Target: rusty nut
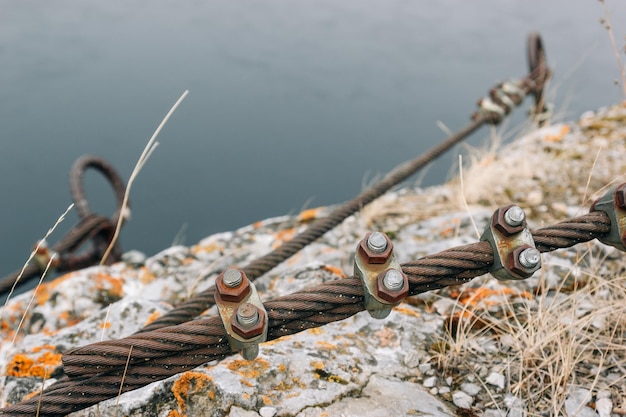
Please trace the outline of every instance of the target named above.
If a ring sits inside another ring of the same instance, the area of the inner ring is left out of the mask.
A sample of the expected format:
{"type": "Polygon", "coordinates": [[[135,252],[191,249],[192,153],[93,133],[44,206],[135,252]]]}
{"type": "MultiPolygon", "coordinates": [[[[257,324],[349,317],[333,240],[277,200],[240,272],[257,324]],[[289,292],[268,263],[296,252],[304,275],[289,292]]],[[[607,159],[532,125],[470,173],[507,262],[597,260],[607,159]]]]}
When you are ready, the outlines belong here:
{"type": "Polygon", "coordinates": [[[515,274],[524,279],[530,277],[534,272],[540,268],[542,262],[538,262],[534,267],[530,267],[524,266],[520,260],[520,254],[528,249],[535,249],[531,246],[526,244],[520,246],[516,248],[511,252],[509,254],[507,258],[507,264],[509,271],[515,274]]]}
{"type": "Polygon", "coordinates": [[[264,330],[265,323],[267,319],[265,311],[257,307],[250,303],[245,303],[238,308],[253,308],[257,310],[258,315],[258,319],[255,323],[249,324],[243,324],[239,322],[237,313],[233,314],[231,318],[231,327],[234,332],[241,337],[245,339],[250,339],[263,334],[264,330]]]}
{"type": "Polygon", "coordinates": [[[376,289],[378,297],[392,304],[398,303],[408,295],[409,285],[407,276],[400,270],[389,268],[378,275],[376,289]],[[395,282],[389,283],[392,285],[385,285],[385,276],[389,273],[397,274],[393,278],[395,282]]]}
{"type": "Polygon", "coordinates": [[[385,249],[379,252],[371,249],[368,245],[368,240],[373,233],[366,234],[364,238],[360,242],[358,248],[359,253],[366,263],[371,264],[383,264],[387,262],[391,254],[393,249],[393,245],[391,241],[387,235],[379,232],[374,233],[378,233],[384,237],[386,241],[386,245],[385,249]]]}
{"type": "Polygon", "coordinates": [[[244,299],[251,291],[249,280],[243,271],[238,270],[242,276],[241,282],[236,287],[230,287],[224,283],[224,275],[233,270],[224,270],[216,279],[215,285],[216,287],[216,297],[225,302],[230,302],[237,303],[244,299]]]}
{"type": "Polygon", "coordinates": [[[511,208],[515,205],[509,205],[498,208],[494,213],[492,217],[491,223],[492,227],[499,231],[503,235],[507,237],[520,232],[525,228],[527,222],[523,221],[519,225],[515,226],[509,225],[505,219],[505,213],[511,208]]]}
{"type": "Polygon", "coordinates": [[[626,210],[626,183],[622,184],[616,188],[615,195],[615,201],[616,205],[619,209],[626,210]]]}

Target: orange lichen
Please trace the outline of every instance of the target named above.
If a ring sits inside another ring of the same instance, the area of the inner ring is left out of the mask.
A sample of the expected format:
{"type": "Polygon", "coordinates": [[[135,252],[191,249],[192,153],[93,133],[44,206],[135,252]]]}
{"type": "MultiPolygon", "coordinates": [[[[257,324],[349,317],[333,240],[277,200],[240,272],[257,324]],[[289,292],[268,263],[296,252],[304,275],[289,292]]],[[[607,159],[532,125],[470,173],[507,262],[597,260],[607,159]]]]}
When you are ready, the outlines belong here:
{"type": "Polygon", "coordinates": [[[269,362],[261,358],[257,358],[252,361],[240,360],[234,360],[227,364],[228,369],[237,373],[245,378],[251,379],[255,379],[264,373],[269,369],[269,362]]]}
{"type": "Polygon", "coordinates": [[[317,328],[311,328],[307,330],[310,334],[316,335],[320,335],[324,333],[324,329],[320,327],[315,327],[317,328]]]}
{"type": "Polygon", "coordinates": [[[308,222],[316,219],[319,211],[319,208],[313,208],[302,211],[298,216],[298,220],[301,222],[308,222]]]}
{"type": "Polygon", "coordinates": [[[420,317],[420,314],[412,309],[406,307],[400,306],[398,306],[393,309],[393,310],[399,313],[415,317],[417,318],[420,317]]]}
{"type": "Polygon", "coordinates": [[[60,353],[46,352],[35,359],[34,359],[24,354],[16,354],[12,359],[7,366],[6,371],[6,376],[25,377],[38,377],[42,378],[47,375],[50,375],[54,369],[61,364],[61,359],[62,355],[60,353]]]}
{"type": "Polygon", "coordinates": [[[296,229],[294,228],[290,228],[288,229],[284,229],[277,231],[274,235],[275,240],[272,244],[273,249],[274,249],[279,246],[283,243],[290,240],[294,237],[296,233],[296,229]]]}
{"type": "Polygon", "coordinates": [[[332,273],[342,278],[346,278],[347,275],[343,272],[341,268],[327,265],[325,265],[324,264],[323,269],[332,273]]]}
{"type": "Polygon", "coordinates": [[[111,322],[107,321],[100,323],[98,327],[101,329],[107,329],[111,327],[111,322]]]}
{"type": "Polygon", "coordinates": [[[261,399],[265,405],[272,405],[273,403],[270,397],[269,397],[265,395],[260,395],[261,399]]]}
{"type": "Polygon", "coordinates": [[[185,417],[185,415],[180,413],[176,410],[170,410],[168,414],[167,413],[167,417],[185,417]]]}
{"type": "Polygon", "coordinates": [[[240,379],[240,382],[244,385],[248,386],[249,387],[254,387],[254,384],[250,382],[249,381],[244,379],[240,379]]]}
{"type": "Polygon", "coordinates": [[[563,125],[557,134],[551,135],[547,135],[544,137],[544,141],[551,142],[558,142],[562,140],[570,131],[571,130],[569,126],[567,125],[563,125]]]}
{"type": "Polygon", "coordinates": [[[310,364],[314,369],[320,370],[324,368],[324,366],[323,362],[319,361],[311,361],[310,364]]]}
{"type": "Polygon", "coordinates": [[[187,405],[187,400],[190,394],[194,394],[203,388],[207,386],[212,379],[210,376],[200,372],[189,371],[182,374],[172,387],[172,391],[174,395],[181,413],[184,415],[187,405]]]}
{"type": "Polygon", "coordinates": [[[488,306],[498,304],[498,301],[486,300],[492,296],[516,296],[526,298],[532,298],[531,294],[525,291],[521,292],[513,288],[489,289],[491,288],[478,287],[480,288],[468,288],[460,292],[454,291],[450,293],[450,296],[458,299],[459,303],[468,306],[477,306],[480,302],[488,306]]]}
{"type": "Polygon", "coordinates": [[[139,275],[139,279],[141,283],[145,285],[150,283],[156,279],[156,275],[151,272],[147,267],[143,266],[140,271],[139,275]]]}
{"type": "Polygon", "coordinates": [[[148,318],[144,324],[144,326],[146,326],[154,321],[161,316],[161,313],[158,311],[154,311],[148,318]]]}
{"type": "Polygon", "coordinates": [[[243,392],[242,397],[245,400],[249,400],[250,398],[250,394],[246,393],[244,393],[243,392]]]}
{"type": "Polygon", "coordinates": [[[330,350],[334,350],[337,349],[337,345],[324,341],[316,341],[316,345],[320,346],[322,348],[330,350]]]}
{"type": "Polygon", "coordinates": [[[123,280],[120,278],[116,278],[101,272],[97,272],[95,276],[96,287],[98,291],[105,291],[109,294],[110,298],[115,298],[119,299],[123,297],[123,280]]]}
{"type": "Polygon", "coordinates": [[[56,346],[54,345],[44,344],[46,345],[37,346],[32,349],[33,354],[34,353],[38,353],[42,351],[43,350],[49,350],[54,351],[56,350],[56,346]]]}
{"type": "Polygon", "coordinates": [[[278,370],[280,371],[278,372],[285,372],[286,370],[286,366],[283,364],[279,364],[278,370]]]}

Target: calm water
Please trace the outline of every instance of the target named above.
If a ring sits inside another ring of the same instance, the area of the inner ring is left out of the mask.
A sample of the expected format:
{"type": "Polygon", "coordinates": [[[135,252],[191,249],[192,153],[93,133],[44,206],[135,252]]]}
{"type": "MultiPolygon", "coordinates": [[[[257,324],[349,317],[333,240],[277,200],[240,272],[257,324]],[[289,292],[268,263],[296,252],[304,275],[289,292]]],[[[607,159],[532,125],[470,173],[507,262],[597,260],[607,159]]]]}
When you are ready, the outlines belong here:
{"type": "MultiPolygon", "coordinates": [[[[421,152],[445,137],[435,122],[441,120],[453,131],[465,125],[476,101],[497,81],[526,74],[525,35],[534,28],[543,34],[549,61],[555,70],[553,103],[568,117],[576,117],[583,111],[622,100],[621,89],[612,84],[619,74],[607,33],[599,22],[605,11],[596,0],[500,0],[423,2],[414,0],[200,1],[0,1],[0,218],[0,276],[22,265],[34,241],[41,237],[70,203],[67,176],[73,160],[87,152],[105,157],[127,178],[150,135],[178,96],[187,88],[191,92],[159,137],[160,145],[138,177],[131,194],[133,218],[121,235],[122,248],[154,253],[170,245],[177,235],[184,235],[188,245],[214,232],[234,229],[260,219],[347,200],[360,191],[364,182],[421,152]]],[[[87,176],[89,193],[101,214],[113,211],[112,195],[96,174],[87,176]]],[[[459,149],[432,165],[422,183],[437,184],[449,175],[459,149]]],[[[626,4],[621,0],[608,0],[618,42],[623,45],[626,32],[626,4]]],[[[50,241],[55,241],[77,218],[73,213],[50,241]]],[[[489,130],[483,130],[470,141],[474,146],[486,140],[489,130]]]]}

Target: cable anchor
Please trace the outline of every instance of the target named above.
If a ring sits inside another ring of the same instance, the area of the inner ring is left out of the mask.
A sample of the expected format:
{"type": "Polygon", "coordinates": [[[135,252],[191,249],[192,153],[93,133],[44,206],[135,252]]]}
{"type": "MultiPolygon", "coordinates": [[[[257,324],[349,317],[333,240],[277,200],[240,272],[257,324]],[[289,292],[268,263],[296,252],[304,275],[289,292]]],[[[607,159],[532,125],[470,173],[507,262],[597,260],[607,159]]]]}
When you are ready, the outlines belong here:
{"type": "Polygon", "coordinates": [[[367,233],[358,244],[354,262],[354,274],[361,279],[364,290],[364,300],[365,308],[373,318],[380,319],[386,318],[390,313],[392,308],[397,305],[408,295],[409,287],[408,278],[402,271],[401,267],[393,250],[393,245],[388,236],[381,232],[367,233]]]}
{"type": "Polygon", "coordinates": [[[496,209],[480,240],[489,242],[494,252],[494,261],[489,273],[499,280],[519,280],[528,278],[541,267],[541,259],[540,252],[536,248],[532,235],[527,227],[525,213],[519,206],[509,205],[496,209]]]}
{"type": "Polygon", "coordinates": [[[218,310],[228,337],[232,352],[240,352],[245,360],[254,360],[259,354],[259,343],[267,341],[268,325],[267,313],[254,285],[240,269],[231,268],[224,271],[216,279],[216,288],[215,299],[218,310]]]}
{"type": "Polygon", "coordinates": [[[611,222],[611,227],[610,232],[598,238],[603,243],[614,247],[621,251],[626,251],[626,182],[620,185],[613,187],[602,197],[594,202],[590,211],[601,211],[606,213],[611,222]]]}

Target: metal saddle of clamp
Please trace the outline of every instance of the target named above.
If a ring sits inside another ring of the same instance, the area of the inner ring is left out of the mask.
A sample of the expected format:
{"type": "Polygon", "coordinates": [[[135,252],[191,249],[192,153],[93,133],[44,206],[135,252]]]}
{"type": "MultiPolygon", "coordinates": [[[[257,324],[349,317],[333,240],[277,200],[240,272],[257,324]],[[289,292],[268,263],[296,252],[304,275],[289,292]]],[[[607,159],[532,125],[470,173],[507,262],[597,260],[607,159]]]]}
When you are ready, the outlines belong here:
{"type": "Polygon", "coordinates": [[[259,343],[267,341],[268,324],[267,313],[261,301],[255,286],[250,281],[242,270],[236,269],[227,269],[216,278],[216,288],[215,301],[233,352],[240,352],[245,360],[253,360],[259,354],[259,343]]]}
{"type": "Polygon", "coordinates": [[[489,273],[500,280],[519,280],[528,278],[541,267],[541,259],[540,252],[536,249],[533,237],[527,227],[524,212],[519,206],[509,205],[496,209],[480,240],[489,242],[494,252],[494,261],[489,273]]]}
{"type": "Polygon", "coordinates": [[[403,273],[400,265],[393,251],[393,245],[391,241],[385,234],[378,232],[366,234],[357,247],[354,264],[354,272],[363,282],[365,308],[373,318],[382,319],[388,316],[394,306],[398,304],[408,295],[409,285],[407,276],[403,273]]]}
{"type": "Polygon", "coordinates": [[[626,183],[612,188],[602,197],[595,202],[591,207],[591,211],[601,211],[606,213],[611,222],[611,228],[609,233],[599,238],[602,243],[612,246],[622,251],[626,251],[626,183]]]}

